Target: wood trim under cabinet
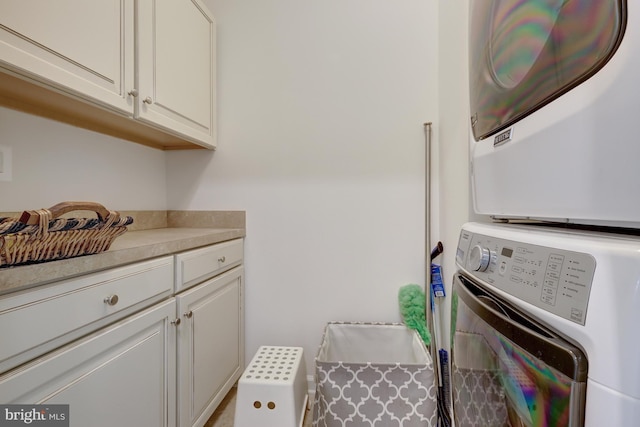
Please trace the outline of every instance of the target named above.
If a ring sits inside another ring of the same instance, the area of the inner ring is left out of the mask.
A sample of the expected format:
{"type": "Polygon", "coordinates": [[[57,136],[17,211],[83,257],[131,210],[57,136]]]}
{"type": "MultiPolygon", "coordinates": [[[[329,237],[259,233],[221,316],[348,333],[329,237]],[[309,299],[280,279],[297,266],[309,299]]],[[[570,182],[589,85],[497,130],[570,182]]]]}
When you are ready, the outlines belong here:
{"type": "Polygon", "coordinates": [[[206,149],[194,143],[150,127],[116,111],[104,109],[73,97],[69,94],[63,94],[15,76],[6,72],[0,72],[0,105],[16,110],[61,122],[74,126],[108,135],[154,148],[163,150],[206,149]]]}

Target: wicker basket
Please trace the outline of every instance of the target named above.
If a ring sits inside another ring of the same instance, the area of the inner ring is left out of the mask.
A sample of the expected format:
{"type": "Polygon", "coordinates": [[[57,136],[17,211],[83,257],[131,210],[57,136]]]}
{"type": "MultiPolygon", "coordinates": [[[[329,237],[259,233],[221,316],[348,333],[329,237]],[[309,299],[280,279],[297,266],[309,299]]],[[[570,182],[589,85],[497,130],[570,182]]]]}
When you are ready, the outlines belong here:
{"type": "Polygon", "coordinates": [[[24,212],[19,218],[0,218],[0,267],[42,262],[98,253],[108,250],[114,239],[127,231],[126,226],[134,222],[130,216],[121,218],[119,213],[107,210],[103,205],[91,202],[63,202],[50,208],[24,212]],[[79,210],[86,211],[92,211],[97,214],[97,218],[57,218],[65,213],[79,210]]]}

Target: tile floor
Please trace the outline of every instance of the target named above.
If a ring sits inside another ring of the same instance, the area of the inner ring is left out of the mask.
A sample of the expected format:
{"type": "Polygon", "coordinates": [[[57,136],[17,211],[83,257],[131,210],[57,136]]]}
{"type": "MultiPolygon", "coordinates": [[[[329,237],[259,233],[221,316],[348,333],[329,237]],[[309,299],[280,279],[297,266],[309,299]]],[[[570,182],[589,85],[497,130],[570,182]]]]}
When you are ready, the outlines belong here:
{"type": "MultiPolygon", "coordinates": [[[[237,387],[233,387],[226,397],[225,397],[212,416],[207,422],[204,427],[234,427],[234,420],[236,396],[237,387]]],[[[304,427],[312,427],[312,413],[310,409],[311,405],[308,405],[303,426],[304,427]]]]}

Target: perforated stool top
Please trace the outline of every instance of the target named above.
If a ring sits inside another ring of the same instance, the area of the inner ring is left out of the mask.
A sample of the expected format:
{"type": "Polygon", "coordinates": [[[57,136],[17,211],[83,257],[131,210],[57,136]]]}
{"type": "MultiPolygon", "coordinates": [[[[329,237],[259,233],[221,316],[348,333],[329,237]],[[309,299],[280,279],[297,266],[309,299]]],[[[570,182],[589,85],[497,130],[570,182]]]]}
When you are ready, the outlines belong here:
{"type": "Polygon", "coordinates": [[[296,372],[303,355],[303,349],[300,347],[285,347],[261,346],[258,350],[243,374],[240,381],[256,383],[285,383],[294,381],[296,372]]]}
{"type": "Polygon", "coordinates": [[[239,380],[236,404],[235,427],[301,427],[304,419],[304,415],[308,398],[307,391],[306,370],[302,347],[261,346],[256,353],[239,380]]]}

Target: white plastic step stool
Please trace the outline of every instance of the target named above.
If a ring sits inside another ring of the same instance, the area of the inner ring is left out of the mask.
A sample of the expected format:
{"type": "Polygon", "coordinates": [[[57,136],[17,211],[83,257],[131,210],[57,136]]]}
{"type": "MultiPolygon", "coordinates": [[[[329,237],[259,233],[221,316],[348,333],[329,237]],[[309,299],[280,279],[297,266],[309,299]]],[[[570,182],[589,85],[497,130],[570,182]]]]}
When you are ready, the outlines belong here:
{"type": "Polygon", "coordinates": [[[289,347],[261,346],[238,381],[234,427],[302,427],[308,398],[307,390],[306,371],[302,347],[289,347]]]}

